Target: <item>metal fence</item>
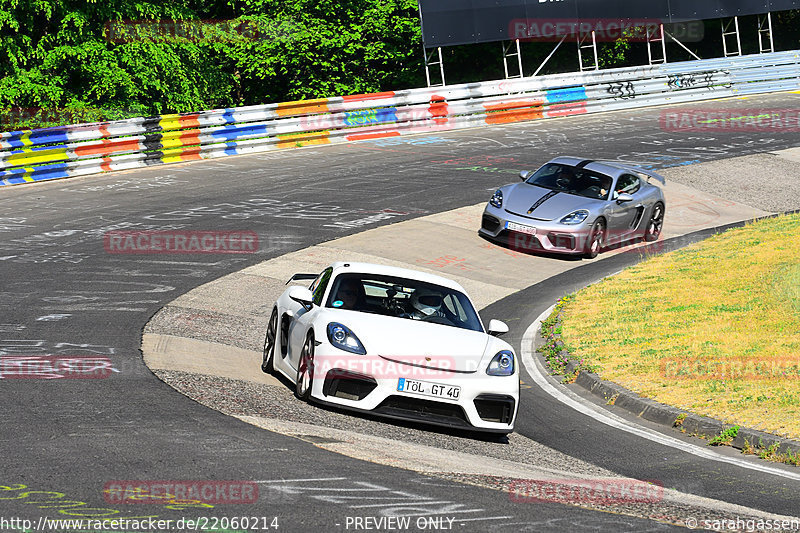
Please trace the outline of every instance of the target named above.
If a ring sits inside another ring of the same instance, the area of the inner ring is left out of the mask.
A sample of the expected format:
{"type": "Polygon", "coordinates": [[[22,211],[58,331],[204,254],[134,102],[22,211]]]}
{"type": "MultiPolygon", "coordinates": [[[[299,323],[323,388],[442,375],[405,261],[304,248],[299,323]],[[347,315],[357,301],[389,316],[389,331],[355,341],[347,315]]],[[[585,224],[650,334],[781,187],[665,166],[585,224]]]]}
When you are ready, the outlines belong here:
{"type": "Polygon", "coordinates": [[[434,132],[485,125],[500,124],[736,96],[800,89],[800,51],[784,52],[526,78],[312,100],[130,119],[119,121],[0,133],[0,185],[9,185],[156,165],[311,145],[384,138],[413,133],[434,132]]]}

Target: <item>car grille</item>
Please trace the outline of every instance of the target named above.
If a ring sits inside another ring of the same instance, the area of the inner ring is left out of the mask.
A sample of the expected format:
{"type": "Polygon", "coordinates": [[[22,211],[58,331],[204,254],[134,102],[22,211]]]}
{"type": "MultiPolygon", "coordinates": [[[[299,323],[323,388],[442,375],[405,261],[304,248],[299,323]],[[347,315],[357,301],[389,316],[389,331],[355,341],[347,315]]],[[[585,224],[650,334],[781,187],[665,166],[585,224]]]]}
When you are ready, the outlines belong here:
{"type": "Polygon", "coordinates": [[[482,227],[484,230],[494,233],[500,226],[500,221],[496,218],[489,215],[484,214],[482,218],[482,227]]]}
{"type": "Polygon", "coordinates": [[[574,250],[576,246],[575,239],[575,235],[563,234],[549,233],[548,238],[553,246],[559,248],[574,250]]]}
{"type": "Polygon", "coordinates": [[[503,395],[483,394],[474,399],[474,404],[481,419],[486,421],[506,424],[510,424],[513,418],[515,405],[515,401],[512,397],[503,395]]]}
{"type": "Polygon", "coordinates": [[[373,412],[388,416],[417,420],[442,425],[458,427],[471,427],[462,408],[457,405],[401,396],[388,396],[373,412]]]}
{"type": "Polygon", "coordinates": [[[327,374],[323,386],[323,395],[330,396],[350,400],[358,401],[363,399],[377,387],[377,381],[371,377],[340,369],[332,369],[327,374]]]}

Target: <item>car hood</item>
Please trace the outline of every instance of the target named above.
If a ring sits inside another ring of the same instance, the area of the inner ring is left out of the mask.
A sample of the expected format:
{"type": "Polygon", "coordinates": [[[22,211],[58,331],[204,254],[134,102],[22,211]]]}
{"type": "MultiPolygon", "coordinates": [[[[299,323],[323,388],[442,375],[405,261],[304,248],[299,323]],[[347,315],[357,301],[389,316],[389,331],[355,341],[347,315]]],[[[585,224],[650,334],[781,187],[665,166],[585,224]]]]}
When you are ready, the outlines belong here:
{"type": "Polygon", "coordinates": [[[557,220],[577,209],[589,209],[597,205],[600,201],[540,187],[524,183],[512,185],[504,196],[504,207],[506,211],[524,217],[547,221],[557,220]]]}
{"type": "Polygon", "coordinates": [[[382,359],[427,368],[473,372],[487,365],[494,353],[487,353],[487,349],[496,341],[503,342],[488,334],[434,323],[345,310],[328,310],[320,327],[326,328],[329,322],[338,322],[349,328],[360,340],[370,356],[378,356],[382,359]]]}

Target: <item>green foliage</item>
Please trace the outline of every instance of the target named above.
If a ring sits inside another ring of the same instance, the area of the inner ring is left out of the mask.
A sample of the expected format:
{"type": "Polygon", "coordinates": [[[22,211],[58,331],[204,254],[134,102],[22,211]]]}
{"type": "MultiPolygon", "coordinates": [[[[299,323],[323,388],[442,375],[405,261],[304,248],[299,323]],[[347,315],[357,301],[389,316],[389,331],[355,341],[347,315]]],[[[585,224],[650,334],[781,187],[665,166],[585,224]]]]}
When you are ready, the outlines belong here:
{"type": "Polygon", "coordinates": [[[403,88],[421,85],[421,41],[417,7],[415,0],[255,0],[221,1],[174,0],[168,3],[154,0],[0,0],[0,130],[81,121],[87,117],[103,119],[179,112],[403,88]],[[170,23],[178,22],[178,31],[170,23]]]}
{"type": "Polygon", "coordinates": [[[627,30],[624,35],[612,43],[602,43],[598,48],[598,64],[601,69],[612,68],[619,66],[624,63],[631,48],[630,37],[631,31],[627,30]]]}
{"type": "Polygon", "coordinates": [[[563,344],[561,337],[562,330],[561,321],[563,310],[574,297],[574,293],[563,297],[558,301],[551,314],[541,323],[540,334],[544,342],[537,350],[545,359],[551,372],[556,375],[564,375],[563,383],[572,383],[581,371],[595,372],[599,369],[588,364],[581,358],[574,357],[570,352],[570,348],[563,344]],[[577,363],[568,375],[567,370],[571,362],[577,363]]]}
{"type": "MultiPolygon", "coordinates": [[[[237,106],[417,87],[424,85],[421,36],[417,0],[147,0],[0,0],[0,130],[237,106]],[[186,31],[166,32],[175,21],[186,31]]],[[[449,84],[502,78],[501,43],[486,43],[445,48],[446,77],[449,84]]],[[[624,38],[612,43],[597,43],[601,68],[646,64],[646,45],[624,38]]],[[[774,13],[776,49],[796,49],[798,11],[774,13]]],[[[540,74],[575,71],[578,67],[574,43],[560,47],[540,74]]],[[[702,57],[720,56],[719,21],[706,21],[706,39],[686,45],[702,57]]],[[[522,43],[526,76],[552,52],[554,43],[522,43]]],[[[670,59],[692,59],[677,43],[666,44],[670,59]]],[[[746,53],[757,51],[753,33],[742,42],[746,53]]],[[[755,27],[754,17],[743,18],[744,27],[755,27]]]]}
{"type": "Polygon", "coordinates": [[[800,466],[800,453],[794,452],[789,448],[784,454],[779,451],[780,445],[777,441],[767,448],[760,439],[757,446],[753,446],[746,439],[742,448],[742,453],[755,455],[762,459],[775,462],[778,462],[794,466],[800,466]]]}
{"type": "Polygon", "coordinates": [[[711,446],[730,445],[735,437],[738,435],[739,427],[738,425],[735,425],[721,431],[719,435],[716,436],[709,440],[708,445],[711,446]]]}

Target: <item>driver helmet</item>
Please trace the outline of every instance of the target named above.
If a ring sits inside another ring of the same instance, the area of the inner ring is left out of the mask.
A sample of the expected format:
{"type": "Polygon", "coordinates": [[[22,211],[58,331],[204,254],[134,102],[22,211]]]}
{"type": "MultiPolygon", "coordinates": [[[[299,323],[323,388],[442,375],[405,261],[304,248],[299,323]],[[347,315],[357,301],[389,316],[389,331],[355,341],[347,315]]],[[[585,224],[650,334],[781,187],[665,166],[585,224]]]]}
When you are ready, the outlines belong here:
{"type": "Polygon", "coordinates": [[[419,312],[426,316],[430,316],[436,313],[441,308],[442,302],[442,295],[436,291],[424,288],[419,288],[412,293],[411,301],[411,305],[419,312]]]}
{"type": "Polygon", "coordinates": [[[566,180],[571,183],[575,177],[574,173],[569,169],[565,167],[561,167],[561,168],[557,174],[557,179],[562,180],[566,180]]]}

